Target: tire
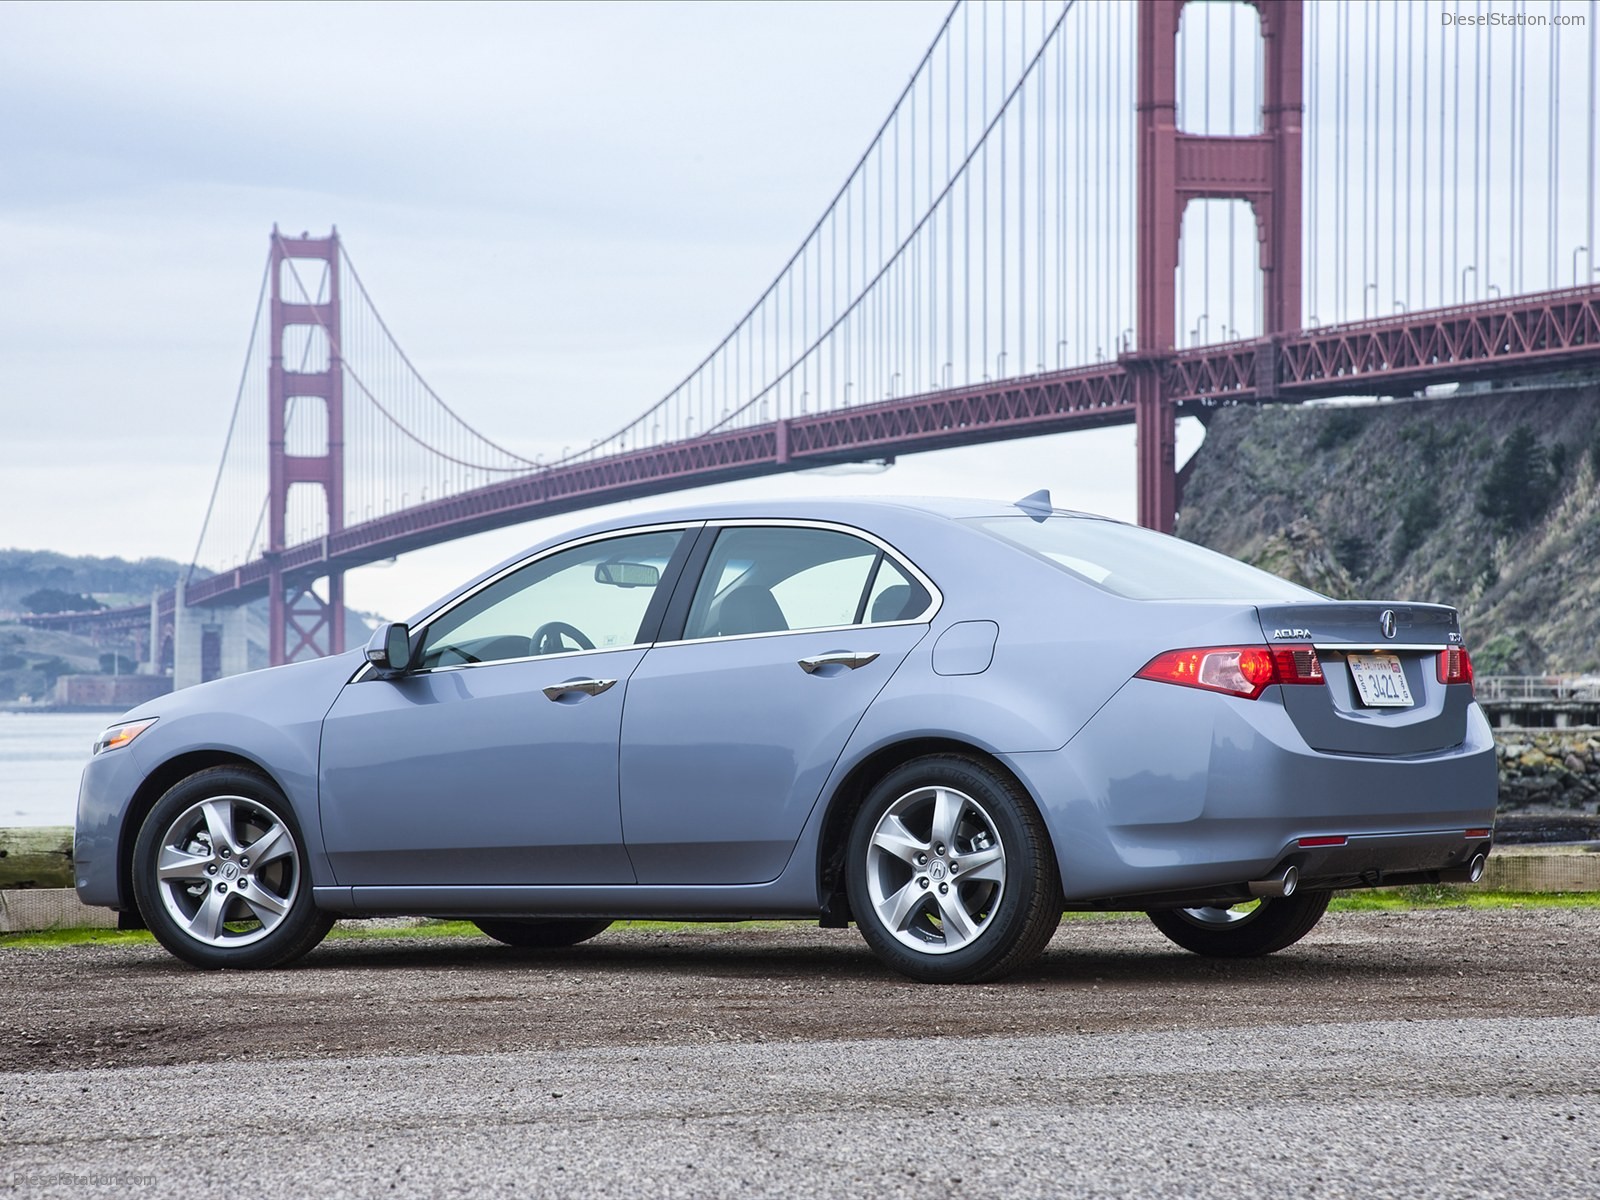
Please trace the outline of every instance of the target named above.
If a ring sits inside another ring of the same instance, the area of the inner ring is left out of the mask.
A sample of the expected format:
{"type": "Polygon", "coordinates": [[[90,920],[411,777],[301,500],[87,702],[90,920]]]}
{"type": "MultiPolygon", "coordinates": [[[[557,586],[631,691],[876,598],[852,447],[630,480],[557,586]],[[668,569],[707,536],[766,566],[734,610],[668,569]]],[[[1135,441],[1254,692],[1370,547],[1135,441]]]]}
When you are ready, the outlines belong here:
{"type": "Polygon", "coordinates": [[[1149,911],[1147,916],[1168,939],[1187,950],[1209,957],[1245,958],[1262,956],[1282,949],[1302,939],[1323,917],[1333,894],[1329,891],[1297,891],[1290,897],[1263,899],[1252,909],[1209,907],[1149,911]]]}
{"type": "Polygon", "coordinates": [[[472,921],[485,935],[507,945],[520,948],[556,948],[569,947],[591,939],[606,930],[613,922],[608,919],[481,919],[472,921]]]}
{"type": "Polygon", "coordinates": [[[140,914],[158,941],[173,955],[201,969],[281,967],[303,956],[323,939],[335,919],[315,907],[304,842],[289,801],[271,781],[252,770],[218,766],[185,778],[166,792],[148,814],[136,838],[132,864],[134,891],[140,914]]]}
{"type": "Polygon", "coordinates": [[[854,820],[846,854],[846,884],[852,913],[865,940],[886,966],[923,983],[971,983],[996,979],[1031,963],[1041,954],[1061,919],[1062,903],[1057,867],[1044,825],[1031,800],[1015,781],[979,760],[957,755],[937,755],[914,760],[894,770],[871,790],[854,820]]]}

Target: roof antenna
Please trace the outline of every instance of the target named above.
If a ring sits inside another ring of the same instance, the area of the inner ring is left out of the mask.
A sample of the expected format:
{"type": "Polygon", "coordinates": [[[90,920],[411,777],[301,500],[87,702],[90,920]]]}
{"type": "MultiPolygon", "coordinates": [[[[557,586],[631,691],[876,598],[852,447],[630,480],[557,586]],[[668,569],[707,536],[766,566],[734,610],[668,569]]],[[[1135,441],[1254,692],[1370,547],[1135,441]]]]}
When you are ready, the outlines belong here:
{"type": "Polygon", "coordinates": [[[1026,496],[1015,502],[1015,506],[1027,514],[1034,520],[1041,523],[1049,518],[1053,512],[1051,497],[1048,489],[1041,489],[1026,496]]]}

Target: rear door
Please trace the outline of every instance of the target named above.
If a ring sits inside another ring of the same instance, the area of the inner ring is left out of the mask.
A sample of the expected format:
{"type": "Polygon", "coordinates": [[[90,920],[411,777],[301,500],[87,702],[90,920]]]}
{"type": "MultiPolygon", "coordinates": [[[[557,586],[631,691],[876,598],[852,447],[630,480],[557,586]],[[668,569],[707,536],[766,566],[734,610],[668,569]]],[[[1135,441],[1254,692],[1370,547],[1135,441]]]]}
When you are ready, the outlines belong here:
{"type": "Polygon", "coordinates": [[[1258,606],[1258,610],[1269,645],[1313,644],[1326,682],[1326,687],[1282,687],[1282,702],[1307,743],[1315,750],[1377,756],[1399,756],[1432,752],[1456,746],[1464,740],[1472,694],[1470,685],[1442,683],[1439,670],[1440,652],[1462,645],[1457,614],[1447,606],[1373,602],[1324,602],[1258,606]]]}
{"type": "Polygon", "coordinates": [[[658,644],[649,651],[630,681],[623,722],[620,773],[624,837],[640,884],[735,884],[766,882],[780,874],[850,733],[913,646],[925,635],[938,602],[932,583],[877,540],[859,531],[798,522],[708,527],[698,582],[687,574],[658,644]]]}

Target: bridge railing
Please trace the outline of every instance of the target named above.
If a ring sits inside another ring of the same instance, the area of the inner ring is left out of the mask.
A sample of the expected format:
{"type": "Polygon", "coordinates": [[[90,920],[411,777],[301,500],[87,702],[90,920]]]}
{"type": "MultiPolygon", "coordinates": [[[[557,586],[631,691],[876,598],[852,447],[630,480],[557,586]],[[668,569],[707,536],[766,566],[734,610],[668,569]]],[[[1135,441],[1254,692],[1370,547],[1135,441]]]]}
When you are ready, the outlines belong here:
{"type": "Polygon", "coordinates": [[[1478,675],[1474,681],[1474,694],[1478,701],[1551,703],[1600,701],[1600,676],[1591,675],[1573,676],[1543,675],[1478,675]]]}

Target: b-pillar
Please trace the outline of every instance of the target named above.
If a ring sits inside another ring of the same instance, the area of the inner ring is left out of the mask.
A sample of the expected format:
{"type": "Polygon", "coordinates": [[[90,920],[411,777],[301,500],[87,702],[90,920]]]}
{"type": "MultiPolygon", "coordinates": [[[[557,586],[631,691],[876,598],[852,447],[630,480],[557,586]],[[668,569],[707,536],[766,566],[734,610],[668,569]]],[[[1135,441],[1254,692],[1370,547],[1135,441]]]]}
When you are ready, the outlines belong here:
{"type": "Polygon", "coordinates": [[[330,536],[343,530],[343,372],[341,353],[340,248],[336,229],[327,238],[284,237],[274,227],[270,258],[269,487],[267,560],[269,564],[269,660],[272,665],[344,651],[343,571],[327,569],[325,598],[314,590],[315,577],[299,572],[287,582],[282,565],[290,490],[297,484],[320,485],[326,504],[326,531],[330,536]],[[307,427],[327,429],[322,453],[288,453],[288,420],[296,405],[324,404],[327,422],[307,422],[307,427]],[[326,359],[315,364],[298,352],[286,363],[286,338],[318,348],[326,345],[326,359]],[[284,299],[285,272],[294,283],[295,300],[284,299]],[[317,288],[325,277],[326,292],[317,288]]]}
{"type": "Polygon", "coordinates": [[[1192,134],[1178,131],[1176,81],[1177,37],[1185,0],[1141,0],[1138,11],[1137,66],[1137,348],[1123,359],[1131,372],[1136,416],[1139,524],[1170,533],[1176,518],[1175,439],[1176,408],[1165,391],[1166,363],[1177,349],[1176,278],[1183,211],[1192,199],[1241,199],[1250,203],[1256,219],[1263,284],[1264,339],[1300,329],[1301,209],[1303,78],[1302,0],[1248,0],[1259,12],[1264,44],[1264,79],[1261,133],[1239,136],[1192,134]]]}

